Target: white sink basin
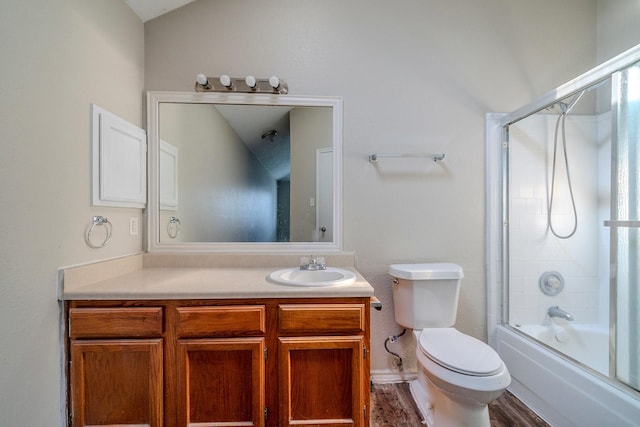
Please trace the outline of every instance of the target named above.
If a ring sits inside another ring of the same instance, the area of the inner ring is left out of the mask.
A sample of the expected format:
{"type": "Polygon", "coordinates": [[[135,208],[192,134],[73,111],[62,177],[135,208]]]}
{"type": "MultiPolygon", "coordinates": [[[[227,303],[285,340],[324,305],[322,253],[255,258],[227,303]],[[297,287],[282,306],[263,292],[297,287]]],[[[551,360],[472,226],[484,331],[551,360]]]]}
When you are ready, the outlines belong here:
{"type": "Polygon", "coordinates": [[[268,280],[274,283],[282,285],[305,287],[319,287],[342,286],[354,283],[356,278],[354,273],[348,270],[338,268],[328,267],[324,270],[300,270],[299,267],[276,270],[268,275],[268,280]]]}

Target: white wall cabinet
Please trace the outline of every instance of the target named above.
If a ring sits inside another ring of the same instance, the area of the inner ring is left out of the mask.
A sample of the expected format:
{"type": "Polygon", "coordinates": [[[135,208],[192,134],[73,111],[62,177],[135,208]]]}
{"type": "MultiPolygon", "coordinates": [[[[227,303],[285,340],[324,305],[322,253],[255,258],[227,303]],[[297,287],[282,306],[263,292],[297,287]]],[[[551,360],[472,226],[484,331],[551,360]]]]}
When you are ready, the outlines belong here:
{"type": "Polygon", "coordinates": [[[146,132],[142,129],[92,103],[92,201],[94,206],[136,207],[143,209],[146,205],[146,155],[147,151],[146,132]]]}

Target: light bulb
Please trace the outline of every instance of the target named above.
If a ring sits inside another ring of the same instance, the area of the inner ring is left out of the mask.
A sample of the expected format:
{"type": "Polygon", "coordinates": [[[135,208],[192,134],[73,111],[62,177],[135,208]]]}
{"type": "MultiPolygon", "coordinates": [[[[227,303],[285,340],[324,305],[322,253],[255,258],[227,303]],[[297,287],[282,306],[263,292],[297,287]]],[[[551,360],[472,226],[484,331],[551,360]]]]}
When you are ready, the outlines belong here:
{"type": "Polygon", "coordinates": [[[219,79],[220,83],[225,87],[230,88],[232,85],[231,79],[228,75],[224,74],[225,75],[221,75],[219,79]]]}
{"type": "Polygon", "coordinates": [[[245,78],[245,82],[249,88],[254,89],[256,88],[256,80],[254,76],[249,75],[245,78]]]}
{"type": "Polygon", "coordinates": [[[269,78],[269,82],[271,86],[275,89],[277,89],[280,85],[280,79],[276,76],[272,76],[269,78]]]}
{"type": "Polygon", "coordinates": [[[201,85],[202,86],[207,86],[208,84],[208,79],[206,75],[199,73],[201,74],[197,74],[196,79],[197,83],[201,85]]]}

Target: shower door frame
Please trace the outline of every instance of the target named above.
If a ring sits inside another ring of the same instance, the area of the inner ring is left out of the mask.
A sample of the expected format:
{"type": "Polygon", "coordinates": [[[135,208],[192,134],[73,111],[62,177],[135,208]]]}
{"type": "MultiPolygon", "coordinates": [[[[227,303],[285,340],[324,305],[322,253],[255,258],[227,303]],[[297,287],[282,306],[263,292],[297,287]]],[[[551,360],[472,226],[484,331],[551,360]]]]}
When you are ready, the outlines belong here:
{"type": "Polygon", "coordinates": [[[574,95],[591,86],[601,82],[609,78],[615,73],[624,69],[640,60],[640,44],[609,60],[568,82],[549,92],[538,99],[510,113],[506,114],[501,118],[500,125],[503,129],[508,126],[556,103],[562,99],[574,95]]]}
{"type": "MultiPolygon", "coordinates": [[[[612,82],[612,94],[617,90],[616,83],[618,73],[630,66],[640,61],[640,44],[630,49],[551,91],[540,98],[500,118],[500,129],[502,153],[502,165],[501,169],[502,177],[502,231],[502,299],[501,310],[499,323],[509,328],[509,191],[509,185],[508,181],[509,171],[509,126],[544,109],[553,105],[563,99],[577,94],[610,78],[612,82]]],[[[610,324],[609,347],[610,363],[609,378],[618,382],[616,374],[616,316],[617,286],[615,277],[611,277],[610,286],[610,324]]],[[[617,99],[612,95],[612,123],[616,123],[616,109],[617,99]]],[[[616,150],[617,142],[616,126],[612,126],[612,149],[616,150]]]]}

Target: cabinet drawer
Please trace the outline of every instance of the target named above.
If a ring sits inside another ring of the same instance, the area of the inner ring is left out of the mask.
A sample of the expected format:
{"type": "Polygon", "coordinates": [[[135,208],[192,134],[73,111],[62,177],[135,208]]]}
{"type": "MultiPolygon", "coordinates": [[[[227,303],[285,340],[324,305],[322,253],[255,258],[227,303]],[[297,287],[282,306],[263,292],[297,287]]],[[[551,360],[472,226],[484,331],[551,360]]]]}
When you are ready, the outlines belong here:
{"type": "Polygon", "coordinates": [[[365,328],[365,308],[364,304],[288,304],[279,306],[279,328],[281,332],[288,333],[299,333],[303,332],[308,333],[312,332],[317,333],[334,333],[343,332],[345,333],[364,332],[365,328]]]}
{"type": "Polygon", "coordinates": [[[163,309],[159,307],[139,307],[137,308],[70,308],[69,313],[69,337],[74,338],[102,338],[147,337],[161,337],[163,330],[163,309]]]}
{"type": "Polygon", "coordinates": [[[265,306],[245,306],[187,307],[177,307],[177,320],[176,333],[178,337],[203,337],[237,335],[262,335],[266,332],[265,311],[265,306]]]}

